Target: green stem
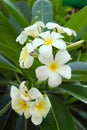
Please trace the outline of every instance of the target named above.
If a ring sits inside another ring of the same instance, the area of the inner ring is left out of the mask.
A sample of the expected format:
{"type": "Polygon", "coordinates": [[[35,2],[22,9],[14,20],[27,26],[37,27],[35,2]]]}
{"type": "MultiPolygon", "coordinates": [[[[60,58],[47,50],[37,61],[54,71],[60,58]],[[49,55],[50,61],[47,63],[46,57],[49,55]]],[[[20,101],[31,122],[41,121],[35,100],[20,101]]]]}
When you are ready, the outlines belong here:
{"type": "Polygon", "coordinates": [[[83,42],[84,43],[86,42],[84,40],[80,40],[80,41],[73,43],[69,45],[68,44],[66,49],[68,50],[68,51],[76,49],[82,46],[83,42]]]}

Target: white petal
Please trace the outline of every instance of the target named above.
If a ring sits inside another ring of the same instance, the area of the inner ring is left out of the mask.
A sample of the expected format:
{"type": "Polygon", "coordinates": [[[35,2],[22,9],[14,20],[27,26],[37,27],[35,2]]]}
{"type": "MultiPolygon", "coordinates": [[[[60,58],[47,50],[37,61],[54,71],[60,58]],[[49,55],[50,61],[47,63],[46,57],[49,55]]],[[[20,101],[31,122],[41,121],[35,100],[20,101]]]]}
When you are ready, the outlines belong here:
{"type": "Polygon", "coordinates": [[[40,39],[41,38],[37,38],[33,40],[32,44],[34,48],[35,49],[41,45],[44,44],[44,40],[40,39]]]}
{"type": "Polygon", "coordinates": [[[50,31],[45,31],[45,32],[40,34],[39,36],[44,39],[48,39],[50,36],[50,31]]]}
{"type": "Polygon", "coordinates": [[[28,93],[31,98],[32,99],[36,99],[37,97],[41,97],[42,95],[39,90],[35,88],[31,88],[28,93]]]}
{"type": "Polygon", "coordinates": [[[46,27],[44,23],[41,21],[36,22],[40,24],[39,25],[43,28],[45,28],[46,27]]]}
{"type": "Polygon", "coordinates": [[[55,32],[52,32],[51,34],[51,38],[53,38],[55,40],[59,38],[63,38],[65,37],[55,32]]]}
{"type": "Polygon", "coordinates": [[[25,47],[26,47],[29,53],[33,52],[34,50],[32,43],[27,43],[25,47]]]}
{"type": "Polygon", "coordinates": [[[66,43],[61,39],[57,39],[59,40],[54,41],[53,46],[59,49],[66,49],[66,43]]]}
{"type": "Polygon", "coordinates": [[[50,46],[43,45],[39,48],[39,52],[42,56],[49,57],[51,54],[52,56],[52,46],[50,46]]]}
{"type": "Polygon", "coordinates": [[[31,120],[34,125],[38,125],[41,124],[41,123],[43,119],[43,117],[41,116],[37,116],[33,115],[31,118],[31,120]]]}
{"type": "Polygon", "coordinates": [[[34,60],[33,56],[29,55],[28,56],[24,63],[24,68],[30,68],[32,65],[34,61],[34,60]]]}
{"type": "Polygon", "coordinates": [[[29,110],[28,108],[25,112],[24,110],[24,115],[27,120],[31,115],[29,110]]]}
{"type": "Polygon", "coordinates": [[[43,81],[47,79],[49,75],[50,71],[49,73],[49,70],[47,66],[41,66],[37,68],[36,71],[36,78],[37,76],[38,80],[43,81]]]}
{"type": "Polygon", "coordinates": [[[24,43],[27,39],[27,35],[26,31],[22,31],[20,35],[17,37],[16,42],[19,42],[20,44],[24,44],[24,43]]]}
{"type": "Polygon", "coordinates": [[[48,65],[53,62],[53,55],[52,54],[48,57],[41,55],[40,54],[38,58],[40,62],[46,65],[48,65]]]}
{"type": "Polygon", "coordinates": [[[72,33],[76,38],[77,34],[74,30],[73,31],[72,29],[72,33]]]}
{"type": "Polygon", "coordinates": [[[56,87],[62,83],[62,79],[60,75],[56,73],[53,73],[49,76],[48,81],[48,85],[53,88],[56,87]]]}
{"type": "Polygon", "coordinates": [[[22,101],[20,97],[18,98],[14,98],[12,101],[12,109],[18,113],[20,115],[22,115],[24,111],[21,106],[22,101]]]}
{"type": "Polygon", "coordinates": [[[58,27],[58,24],[50,22],[49,21],[46,25],[47,28],[49,29],[53,29],[58,27]]]}
{"type": "Polygon", "coordinates": [[[71,69],[68,65],[64,65],[60,67],[57,72],[62,76],[67,79],[70,79],[71,77],[71,69]]]}
{"type": "Polygon", "coordinates": [[[55,61],[59,64],[57,65],[62,65],[68,62],[71,58],[70,54],[65,50],[62,50],[58,51],[58,52],[55,57],[55,61]]]}
{"type": "Polygon", "coordinates": [[[20,94],[20,92],[17,87],[13,86],[11,86],[11,89],[10,96],[12,99],[18,97],[20,94]]]}
{"type": "Polygon", "coordinates": [[[26,81],[22,81],[19,87],[20,91],[23,92],[28,90],[26,86],[25,85],[26,81]]]}

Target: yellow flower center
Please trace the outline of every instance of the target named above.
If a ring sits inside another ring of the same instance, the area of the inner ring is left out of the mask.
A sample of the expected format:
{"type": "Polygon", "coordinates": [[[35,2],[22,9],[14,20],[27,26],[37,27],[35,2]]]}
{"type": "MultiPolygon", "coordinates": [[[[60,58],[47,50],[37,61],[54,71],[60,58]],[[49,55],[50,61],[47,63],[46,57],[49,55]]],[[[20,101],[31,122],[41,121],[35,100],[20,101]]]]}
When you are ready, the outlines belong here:
{"type": "Polygon", "coordinates": [[[45,42],[46,45],[48,46],[52,44],[53,44],[53,39],[47,39],[45,42]]]}
{"type": "Polygon", "coordinates": [[[54,62],[55,63],[51,63],[49,67],[51,71],[55,72],[58,68],[58,64],[54,62]]]}
{"type": "Polygon", "coordinates": [[[24,101],[22,101],[21,104],[21,108],[24,109],[24,110],[29,108],[28,104],[24,101]]]}
{"type": "Polygon", "coordinates": [[[43,110],[44,106],[44,103],[42,102],[40,103],[36,106],[36,109],[39,111],[43,110]]]}

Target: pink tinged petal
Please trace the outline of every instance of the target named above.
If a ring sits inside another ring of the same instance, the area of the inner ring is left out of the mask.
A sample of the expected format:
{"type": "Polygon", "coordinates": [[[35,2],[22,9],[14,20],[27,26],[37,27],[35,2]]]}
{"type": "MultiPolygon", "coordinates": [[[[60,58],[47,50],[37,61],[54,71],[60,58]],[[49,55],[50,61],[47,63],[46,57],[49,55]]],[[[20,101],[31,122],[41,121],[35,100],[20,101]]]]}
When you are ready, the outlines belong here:
{"type": "Polygon", "coordinates": [[[52,54],[48,57],[42,55],[38,55],[40,56],[38,57],[40,62],[46,65],[48,65],[54,61],[53,59],[53,55],[52,54]]]}
{"type": "Polygon", "coordinates": [[[53,73],[49,76],[48,81],[48,85],[52,88],[56,87],[62,83],[62,79],[60,75],[57,73],[53,73]]]}
{"type": "Polygon", "coordinates": [[[28,93],[31,99],[36,99],[37,97],[41,97],[42,95],[39,90],[35,88],[31,88],[28,93]]]}
{"type": "Polygon", "coordinates": [[[42,45],[39,49],[39,53],[43,56],[48,57],[52,54],[52,46],[50,46],[42,45]]]}
{"type": "Polygon", "coordinates": [[[48,67],[46,66],[41,66],[37,68],[36,71],[36,76],[38,79],[38,80],[42,81],[46,80],[49,76],[50,73],[48,67]]]}
{"type": "Polygon", "coordinates": [[[26,31],[22,31],[20,35],[17,37],[16,42],[19,42],[20,44],[24,44],[24,43],[27,39],[27,35],[26,31]]]}
{"type": "Polygon", "coordinates": [[[42,116],[38,116],[32,115],[31,120],[34,125],[38,125],[41,124],[41,123],[43,119],[43,117],[42,116]]]}
{"type": "Polygon", "coordinates": [[[53,44],[53,46],[59,49],[66,49],[66,43],[61,39],[57,39],[59,40],[55,40],[53,44]]]}
{"type": "Polygon", "coordinates": [[[45,40],[49,38],[50,36],[50,31],[45,31],[45,32],[40,34],[39,36],[45,40]]]}
{"type": "Polygon", "coordinates": [[[49,29],[53,29],[58,27],[58,24],[50,22],[49,21],[46,25],[47,28],[49,29]]]}
{"type": "Polygon", "coordinates": [[[29,55],[28,56],[24,63],[24,68],[30,68],[32,65],[34,61],[34,60],[33,56],[29,55]]]}
{"type": "Polygon", "coordinates": [[[32,44],[34,48],[35,49],[41,45],[44,44],[44,40],[43,40],[39,38],[35,38],[37,39],[33,40],[32,44]]]}
{"type": "Polygon", "coordinates": [[[64,65],[60,67],[57,72],[62,76],[67,79],[70,79],[71,77],[71,70],[70,66],[66,65],[64,65]]]}
{"type": "Polygon", "coordinates": [[[55,40],[59,38],[63,38],[65,37],[55,32],[52,32],[51,34],[51,38],[53,38],[55,40]]]}
{"type": "Polygon", "coordinates": [[[19,97],[20,93],[20,92],[17,87],[13,86],[11,86],[11,89],[10,96],[12,99],[18,97],[19,97]]]}
{"type": "Polygon", "coordinates": [[[70,53],[69,55],[68,51],[64,50],[59,50],[61,51],[58,51],[55,57],[55,60],[58,64],[60,66],[68,62],[71,58],[70,53]]]}

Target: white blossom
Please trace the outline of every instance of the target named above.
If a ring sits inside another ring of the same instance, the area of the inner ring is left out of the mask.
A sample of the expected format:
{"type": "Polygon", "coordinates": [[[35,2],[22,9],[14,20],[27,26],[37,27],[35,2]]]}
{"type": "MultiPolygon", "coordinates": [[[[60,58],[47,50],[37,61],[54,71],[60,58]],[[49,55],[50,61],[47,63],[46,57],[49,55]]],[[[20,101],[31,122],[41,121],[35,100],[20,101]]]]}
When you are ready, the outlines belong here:
{"type": "Polygon", "coordinates": [[[45,26],[43,22],[39,21],[34,24],[25,28],[24,29],[16,39],[16,42],[19,42],[20,44],[24,44],[26,41],[29,35],[30,36],[31,36],[35,38],[36,37],[41,33],[41,28],[45,28],[45,26]]]}
{"type": "Polygon", "coordinates": [[[25,81],[24,81],[20,84],[19,89],[15,86],[12,86],[11,89],[10,96],[12,100],[11,103],[12,101],[12,109],[18,113],[19,115],[23,115],[24,113],[25,118],[28,119],[31,115],[30,110],[32,102],[32,100],[34,100],[39,97],[42,97],[42,94],[39,92],[40,91],[35,88],[31,88],[29,91],[25,84],[27,82],[25,81]]]}
{"type": "Polygon", "coordinates": [[[25,68],[30,68],[32,66],[34,59],[34,58],[31,54],[34,50],[34,49],[31,43],[27,43],[22,49],[21,54],[20,52],[19,64],[20,62],[20,67],[25,68]]]}
{"type": "Polygon", "coordinates": [[[70,54],[65,50],[61,50],[59,51],[58,51],[55,57],[55,58],[54,60],[53,55],[49,55],[51,56],[48,58],[41,55],[39,57],[40,63],[41,61],[44,65],[37,68],[36,71],[36,77],[37,77],[39,81],[43,81],[47,79],[48,79],[48,85],[51,87],[55,87],[61,84],[62,82],[62,77],[67,78],[65,79],[70,79],[71,77],[71,67],[70,69],[69,65],[65,65],[65,63],[67,63],[71,58],[70,54]]]}
{"type": "Polygon", "coordinates": [[[65,33],[70,36],[73,34],[75,36],[76,36],[76,32],[72,29],[65,27],[61,26],[58,24],[50,22],[49,21],[46,25],[47,28],[50,29],[57,29],[57,32],[60,34],[65,33]]]}
{"type": "Polygon", "coordinates": [[[40,54],[44,56],[44,55],[48,57],[49,57],[52,52],[52,46],[58,49],[66,49],[66,43],[60,38],[63,38],[63,36],[55,32],[50,33],[52,32],[48,31],[45,31],[47,32],[41,33],[39,36],[42,38],[37,38],[34,40],[33,40],[32,44],[34,48],[34,49],[40,46],[39,50],[40,54]]]}
{"type": "Polygon", "coordinates": [[[31,108],[30,111],[30,112],[32,116],[31,117],[31,121],[36,125],[42,124],[41,123],[44,117],[45,118],[46,117],[51,107],[51,104],[48,97],[47,96],[47,95],[42,96],[44,97],[39,97],[35,100],[37,101],[33,103],[31,108]]]}

